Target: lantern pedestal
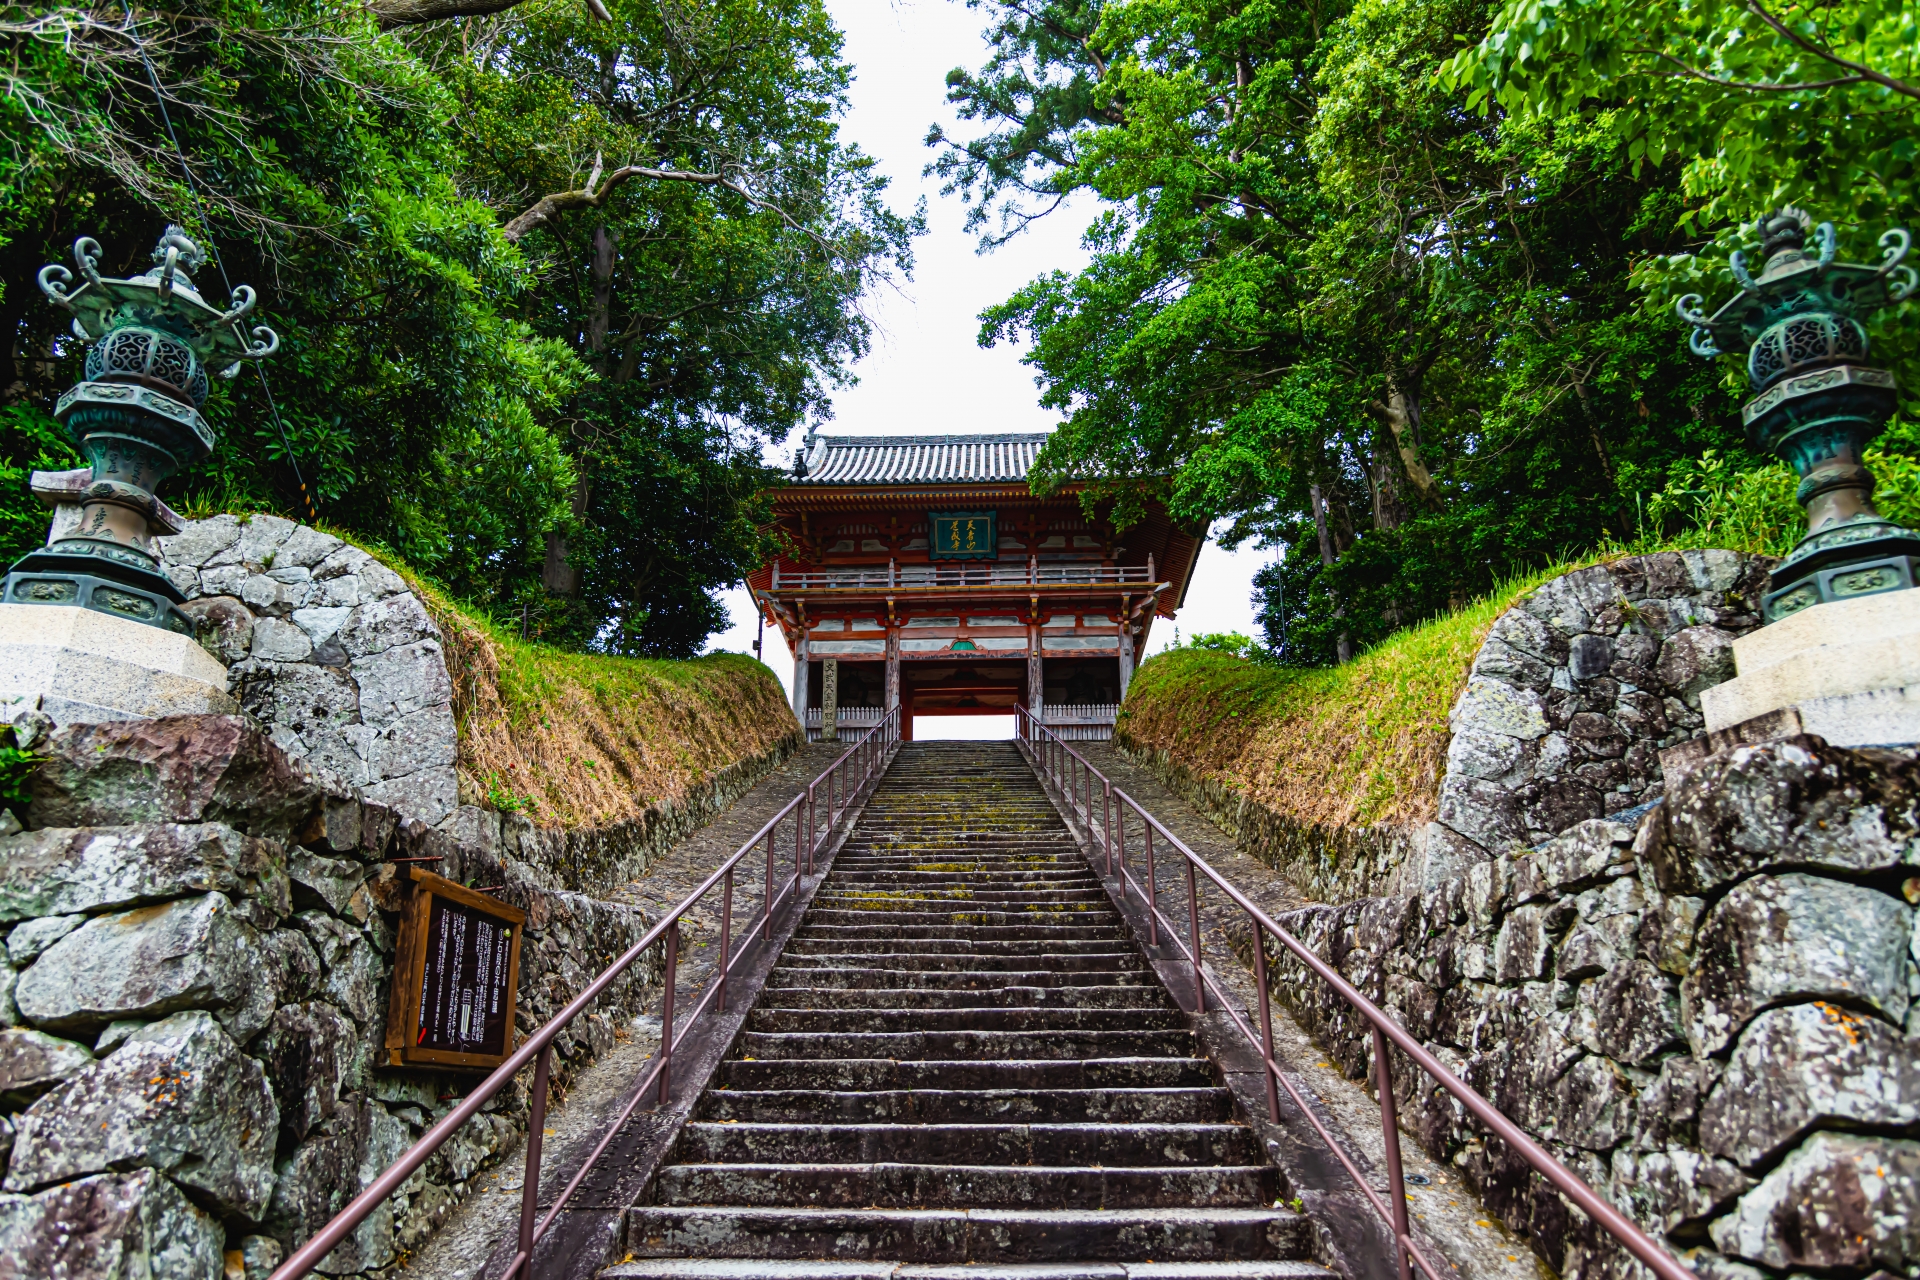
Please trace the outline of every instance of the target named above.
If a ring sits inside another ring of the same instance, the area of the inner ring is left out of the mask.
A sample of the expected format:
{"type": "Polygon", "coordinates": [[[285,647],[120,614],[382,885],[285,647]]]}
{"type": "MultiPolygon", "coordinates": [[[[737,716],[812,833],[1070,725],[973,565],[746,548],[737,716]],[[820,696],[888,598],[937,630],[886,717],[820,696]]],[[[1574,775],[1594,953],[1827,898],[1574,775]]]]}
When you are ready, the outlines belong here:
{"type": "Polygon", "coordinates": [[[41,709],[59,724],[197,714],[231,714],[240,708],[227,691],[227,669],[189,636],[79,606],[0,603],[0,696],[38,695],[41,709]]]}
{"type": "Polygon", "coordinates": [[[1701,703],[1709,733],[1727,730],[1761,716],[1790,709],[1798,713],[1801,731],[1817,734],[1839,747],[1920,742],[1920,591],[1898,590],[1810,605],[1734,641],[1737,678],[1702,692],[1701,703]]]}

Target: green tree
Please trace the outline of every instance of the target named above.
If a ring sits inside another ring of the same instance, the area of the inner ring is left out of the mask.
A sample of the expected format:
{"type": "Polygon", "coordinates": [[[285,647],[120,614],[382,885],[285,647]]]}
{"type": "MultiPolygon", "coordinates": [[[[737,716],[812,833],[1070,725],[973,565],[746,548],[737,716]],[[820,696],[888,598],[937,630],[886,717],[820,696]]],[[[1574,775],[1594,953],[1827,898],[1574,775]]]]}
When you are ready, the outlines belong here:
{"type": "Polygon", "coordinates": [[[869,342],[858,298],[881,277],[910,270],[910,243],[923,218],[891,213],[871,161],[837,135],[850,70],[840,58],[841,38],[816,0],[727,0],[695,4],[616,4],[608,24],[571,5],[424,30],[411,40],[441,66],[465,107],[457,119],[471,183],[514,200],[504,228],[544,283],[520,304],[527,324],[569,348],[596,375],[565,403],[565,448],[577,474],[567,522],[548,531],[540,607],[549,631],[648,655],[692,652],[724,619],[710,589],[736,580],[763,555],[755,494],[780,478],[759,464],[759,445],[829,411],[828,395],[869,342]]]}
{"type": "Polygon", "coordinates": [[[1635,165],[1616,153],[1604,121],[1478,114],[1434,73],[1490,16],[1480,0],[1362,0],[1348,8],[1279,7],[1257,0],[1174,5],[1153,0],[1110,0],[1105,5],[989,5],[994,56],[981,71],[948,78],[962,117],[983,122],[982,134],[962,144],[942,137],[935,165],[1005,235],[1067,193],[1084,190],[1102,201],[1085,272],[1046,276],[983,315],[982,341],[1027,337],[1046,401],[1067,416],[1042,455],[1041,485],[1086,477],[1091,506],[1124,525],[1138,496],[1155,492],[1196,527],[1227,517],[1229,544],[1253,538],[1290,547],[1267,587],[1270,612],[1284,595],[1291,654],[1328,662],[1560,551],[1632,529],[1636,494],[1659,485],[1677,453],[1732,445],[1716,373],[1686,356],[1683,329],[1670,318],[1647,324],[1628,280],[1637,260],[1691,247],[1676,165],[1635,165]]]}
{"type": "Polygon", "coordinates": [[[163,223],[180,222],[219,255],[198,283],[222,297],[226,279],[254,284],[284,347],[266,371],[274,402],[251,376],[220,385],[206,411],[227,442],[166,495],[184,507],[256,506],[319,518],[385,544],[474,603],[526,617],[550,640],[665,655],[696,651],[718,618],[711,595],[759,555],[752,496],[770,479],[759,450],[825,409],[825,394],[867,342],[857,298],[879,273],[906,270],[915,220],[892,214],[869,162],[837,137],[848,73],[818,0],[703,5],[647,0],[583,8],[574,0],[343,8],[295,0],[170,0],[164,9],[1,9],[0,328],[7,336],[0,390],[4,531],[15,554],[39,524],[21,481],[46,452],[43,414],[80,371],[77,349],[31,282],[41,263],[62,258],[76,233],[96,235],[115,270],[138,270],[163,223]]]}

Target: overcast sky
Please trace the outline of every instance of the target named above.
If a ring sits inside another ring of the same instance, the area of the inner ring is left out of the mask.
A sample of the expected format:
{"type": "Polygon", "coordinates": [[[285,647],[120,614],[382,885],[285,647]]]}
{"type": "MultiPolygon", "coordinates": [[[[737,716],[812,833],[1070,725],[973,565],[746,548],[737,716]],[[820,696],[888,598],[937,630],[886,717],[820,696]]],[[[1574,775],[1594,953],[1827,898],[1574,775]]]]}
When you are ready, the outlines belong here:
{"type": "MultiPolygon", "coordinates": [[[[974,126],[956,122],[945,98],[945,74],[956,65],[978,67],[985,58],[984,15],[958,0],[826,0],[846,39],[846,54],[857,73],[842,134],[879,160],[895,207],[906,212],[924,194],[930,231],[916,242],[914,278],[867,301],[877,329],[872,352],[854,368],[860,383],[836,394],[829,434],[881,434],[1050,430],[1060,416],[1039,406],[1032,371],[1020,363],[1021,348],[977,346],[978,314],[1045,271],[1078,269],[1088,260],[1079,239],[1095,208],[1090,201],[1060,210],[998,250],[982,255],[964,228],[965,207],[920,172],[933,154],[923,143],[929,125],[938,122],[961,138],[974,126]]],[[[1211,543],[1202,551],[1194,581],[1177,622],[1181,635],[1234,630],[1254,634],[1250,576],[1272,554],[1247,548],[1230,555],[1211,543]]],[[[725,595],[735,627],[715,637],[711,648],[751,653],[755,627],[754,609],[743,587],[725,595]]],[[[786,685],[791,681],[791,658],[776,630],[767,636],[764,658],[786,685]]],[[[1171,644],[1175,626],[1162,619],[1155,623],[1150,652],[1171,644]]],[[[799,433],[780,456],[790,458],[799,433]]]]}

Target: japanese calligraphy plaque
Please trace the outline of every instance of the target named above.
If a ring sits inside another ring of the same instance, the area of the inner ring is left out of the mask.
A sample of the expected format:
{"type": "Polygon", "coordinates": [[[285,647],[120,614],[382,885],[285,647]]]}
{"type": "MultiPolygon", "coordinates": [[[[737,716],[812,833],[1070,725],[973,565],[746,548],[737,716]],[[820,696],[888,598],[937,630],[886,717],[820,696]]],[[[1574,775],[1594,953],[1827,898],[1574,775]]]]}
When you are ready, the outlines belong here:
{"type": "Polygon", "coordinates": [[[929,513],[930,540],[930,558],[936,560],[994,560],[998,558],[997,511],[977,511],[975,512],[929,513]]]}

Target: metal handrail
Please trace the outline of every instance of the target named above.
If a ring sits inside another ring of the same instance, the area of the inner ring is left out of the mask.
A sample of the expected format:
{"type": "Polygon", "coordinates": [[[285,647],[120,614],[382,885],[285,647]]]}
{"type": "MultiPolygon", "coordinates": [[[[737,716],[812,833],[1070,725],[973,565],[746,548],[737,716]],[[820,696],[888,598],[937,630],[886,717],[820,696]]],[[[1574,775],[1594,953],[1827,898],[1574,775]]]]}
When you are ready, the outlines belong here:
{"type": "Polygon", "coordinates": [[[1096,838],[1094,783],[1098,780],[1105,813],[1099,823],[1109,878],[1118,878],[1123,902],[1130,888],[1141,892],[1148,909],[1149,945],[1159,946],[1160,922],[1192,966],[1196,1010],[1205,1012],[1207,990],[1261,1055],[1269,1116],[1279,1123],[1278,1085],[1284,1089],[1372,1205],[1390,1225],[1400,1245],[1396,1259],[1400,1280],[1411,1280],[1409,1257],[1430,1280],[1443,1280],[1414,1242],[1406,1210],[1399,1134],[1388,1047],[1389,1041],[1662,1280],[1697,1280],[1693,1272],[1432,1055],[1402,1027],[1219,874],[1141,805],[1023,708],[1017,708],[1019,737],[1032,745],[1035,763],[1085,825],[1090,853],[1096,838]],[[1383,1202],[1275,1060],[1264,933],[1270,934],[1371,1024],[1391,1205],[1383,1202]],[[1254,950],[1260,1032],[1257,1036],[1205,968],[1201,954],[1196,872],[1212,882],[1248,915],[1254,927],[1254,950]],[[1154,864],[1155,833],[1185,859],[1190,943],[1182,941],[1158,905],[1154,864]],[[1143,886],[1126,867],[1125,814],[1130,808],[1142,821],[1147,880],[1143,886]]]}
{"type": "Polygon", "coordinates": [[[517,1251],[499,1280],[512,1280],[530,1265],[533,1250],[639,1104],[653,1090],[660,1106],[670,1099],[672,1050],[713,1002],[724,1013],[727,980],[736,961],[764,930],[770,935],[776,904],[794,894],[803,875],[812,874],[814,855],[832,839],[836,825],[864,784],[884,769],[890,758],[888,749],[901,739],[897,708],[855,742],[641,938],[527,1040],[508,1059],[272,1273],[270,1280],[301,1280],[531,1061],[535,1063],[517,1251]],[[665,968],[660,1049],[627,1105],[539,1223],[535,1226],[544,1125],[553,1040],[625,971],[664,937],[665,968]],[[674,1006],[680,919],[717,884],[724,886],[718,971],[676,1035],[674,1006]],[[730,949],[734,870],[763,841],[766,853],[765,905],[735,951],[730,949]],[[790,815],[796,820],[792,875],[775,891],[775,831],[790,815]],[[822,791],[827,811],[824,829],[818,821],[822,791]]]}

